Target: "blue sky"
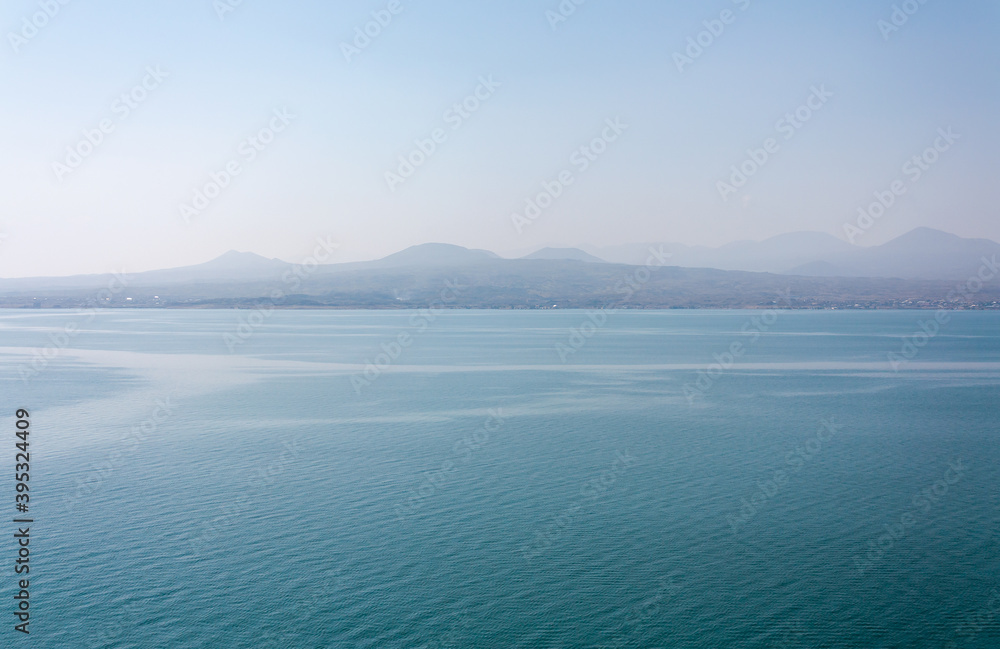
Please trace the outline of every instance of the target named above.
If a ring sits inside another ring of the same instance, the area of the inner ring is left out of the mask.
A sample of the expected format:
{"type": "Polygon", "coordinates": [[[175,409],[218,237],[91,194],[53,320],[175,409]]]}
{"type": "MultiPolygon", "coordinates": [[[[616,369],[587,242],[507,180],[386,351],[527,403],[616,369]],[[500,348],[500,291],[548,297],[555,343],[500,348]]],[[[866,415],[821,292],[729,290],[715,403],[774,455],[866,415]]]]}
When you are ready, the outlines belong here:
{"type": "Polygon", "coordinates": [[[1000,241],[993,190],[1000,108],[1000,6],[991,1],[912,1],[906,21],[886,37],[878,22],[892,20],[893,1],[821,3],[716,0],[700,3],[588,0],[554,27],[546,12],[558,11],[559,1],[508,0],[467,3],[398,0],[396,15],[349,62],[341,50],[390,0],[339,3],[245,0],[221,18],[213,0],[163,2],[11,0],[0,11],[0,83],[6,92],[1,107],[0,277],[148,269],[198,263],[235,248],[297,262],[314,249],[317,236],[340,241],[342,261],[375,258],[420,242],[441,241],[513,254],[542,246],[660,241],[713,245],[800,230],[819,230],[846,238],[844,227],[899,179],[907,189],[855,242],[876,245],[921,225],[1000,241]],[[719,185],[770,137],[780,145],[738,190],[722,198],[719,185]],[[511,218],[566,170],[574,180],[535,219],[517,229],[511,218]],[[393,192],[386,176],[440,127],[447,137],[393,192]],[[915,181],[901,171],[907,160],[933,146],[941,127],[960,135],[915,181]],[[806,101],[815,86],[832,95],[786,140],[775,124],[806,101]],[[609,118],[629,127],[583,169],[571,163],[573,153],[602,135],[609,118]],[[180,209],[233,161],[241,170],[196,216],[180,209]],[[271,124],[275,109],[295,117],[249,160],[245,141],[271,124]],[[456,125],[445,113],[491,78],[497,87],[456,125]],[[134,89],[157,66],[166,76],[125,114],[115,98],[134,89]],[[70,171],[67,156],[103,123],[114,128],[70,171]],[[701,34],[703,49],[679,70],[674,57],[713,22],[717,35],[701,34]],[[23,24],[50,2],[59,9],[30,39],[23,36],[23,24]]]}

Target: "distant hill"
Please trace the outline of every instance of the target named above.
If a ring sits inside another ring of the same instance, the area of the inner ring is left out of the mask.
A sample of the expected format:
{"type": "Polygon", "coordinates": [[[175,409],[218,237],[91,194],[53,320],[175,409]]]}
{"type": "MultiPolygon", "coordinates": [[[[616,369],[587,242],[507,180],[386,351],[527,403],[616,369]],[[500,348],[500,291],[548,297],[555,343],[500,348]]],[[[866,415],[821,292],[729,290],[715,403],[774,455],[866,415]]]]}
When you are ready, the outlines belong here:
{"type": "Polygon", "coordinates": [[[246,252],[230,251],[217,258],[201,264],[173,269],[153,271],[136,274],[144,283],[179,283],[190,282],[194,283],[228,281],[266,280],[278,277],[293,265],[278,259],[269,259],[254,253],[246,252]]]}
{"type": "Polygon", "coordinates": [[[202,270],[208,272],[251,272],[259,270],[271,270],[288,267],[289,263],[276,259],[269,259],[255,253],[231,250],[212,260],[187,268],[192,271],[202,270]]]}
{"type": "Polygon", "coordinates": [[[587,248],[590,252],[613,263],[642,264],[647,257],[649,246],[662,246],[672,254],[672,264],[685,267],[782,273],[794,267],[806,264],[831,255],[849,251],[854,247],[829,234],[816,232],[796,232],[781,235],[762,241],[737,241],[718,248],[663,242],[619,245],[600,248],[587,248]]]}
{"type": "Polygon", "coordinates": [[[1000,244],[986,239],[968,239],[930,228],[919,228],[877,247],[864,249],[861,254],[830,260],[841,265],[851,264],[854,271],[847,276],[871,276],[933,279],[942,278],[965,280],[981,265],[981,258],[1000,254],[1000,244]]]}
{"type": "Polygon", "coordinates": [[[716,250],[707,261],[711,262],[708,266],[730,270],[740,270],[766,272],[784,272],[793,267],[806,263],[823,260],[849,252],[853,249],[852,245],[826,233],[814,232],[792,232],[772,237],[759,242],[748,241],[731,243],[716,250]]]}
{"type": "Polygon", "coordinates": [[[547,247],[520,258],[525,259],[567,260],[573,260],[594,263],[607,263],[606,261],[577,248],[559,248],[547,247]]]}
{"type": "MultiPolygon", "coordinates": [[[[292,264],[276,259],[269,259],[254,253],[230,251],[217,258],[201,264],[171,269],[149,271],[127,275],[130,286],[167,286],[184,284],[229,283],[242,283],[256,281],[273,281],[292,268],[292,264]]],[[[107,287],[113,279],[113,275],[80,275],[65,277],[47,277],[0,279],[0,296],[41,291],[48,292],[63,290],[87,290],[96,291],[107,287]]]]}
{"type": "Polygon", "coordinates": [[[372,267],[426,266],[453,265],[476,263],[500,258],[495,253],[485,250],[470,249],[455,245],[438,243],[427,243],[413,246],[376,261],[367,263],[372,267]]]}
{"type": "Polygon", "coordinates": [[[802,232],[784,234],[761,241],[740,241],[716,248],[669,243],[622,245],[587,249],[610,262],[640,264],[651,245],[661,246],[672,254],[671,263],[681,267],[718,269],[829,277],[893,277],[912,279],[964,280],[977,270],[982,258],[1000,254],[1000,244],[986,239],[968,239],[930,228],[918,228],[880,246],[864,247],[854,246],[826,233],[802,232]]]}

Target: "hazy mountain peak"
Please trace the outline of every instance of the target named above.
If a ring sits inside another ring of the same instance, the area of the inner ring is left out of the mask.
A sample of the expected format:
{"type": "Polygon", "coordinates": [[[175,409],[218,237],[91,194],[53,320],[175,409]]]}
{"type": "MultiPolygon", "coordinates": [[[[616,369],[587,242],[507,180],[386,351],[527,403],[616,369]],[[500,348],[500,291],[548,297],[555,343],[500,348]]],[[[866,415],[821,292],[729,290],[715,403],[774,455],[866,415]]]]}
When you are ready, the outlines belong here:
{"type": "MultiPolygon", "coordinates": [[[[828,233],[807,231],[785,233],[760,241],[736,241],[717,248],[694,247],[677,244],[661,244],[672,253],[671,265],[693,267],[817,276],[925,278],[930,279],[961,279],[976,271],[982,257],[1000,254],[1000,244],[986,239],[969,239],[928,227],[919,227],[882,245],[866,247],[852,245],[828,233]]],[[[648,245],[635,244],[591,249],[596,254],[614,263],[641,264],[648,254],[648,245]]]]}
{"type": "Polygon", "coordinates": [[[276,265],[284,265],[287,263],[277,259],[269,259],[255,253],[231,250],[218,257],[200,265],[201,268],[205,268],[233,270],[239,270],[252,269],[266,267],[272,267],[276,265]]]}
{"type": "Polygon", "coordinates": [[[885,246],[930,246],[946,244],[953,245],[964,240],[962,238],[953,234],[939,230],[927,227],[918,227],[882,245],[885,246]]]}
{"type": "Polygon", "coordinates": [[[441,243],[427,243],[410,247],[381,259],[376,262],[379,266],[396,266],[411,265],[418,266],[441,265],[449,265],[481,262],[500,258],[494,253],[486,250],[470,249],[457,245],[441,243]]]}
{"type": "Polygon", "coordinates": [[[567,248],[545,247],[541,249],[523,257],[521,259],[566,260],[573,260],[594,263],[608,263],[596,256],[590,254],[578,248],[567,248]]]}

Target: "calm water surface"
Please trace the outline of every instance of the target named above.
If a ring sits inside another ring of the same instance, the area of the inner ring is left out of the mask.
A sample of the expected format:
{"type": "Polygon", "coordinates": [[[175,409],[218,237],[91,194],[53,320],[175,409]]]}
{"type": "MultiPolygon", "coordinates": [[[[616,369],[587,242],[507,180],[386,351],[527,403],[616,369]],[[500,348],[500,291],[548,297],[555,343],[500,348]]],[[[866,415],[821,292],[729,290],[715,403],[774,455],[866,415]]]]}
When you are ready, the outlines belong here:
{"type": "MultiPolygon", "coordinates": [[[[40,648],[253,648],[869,647],[1000,647],[1000,313],[959,312],[927,337],[918,334],[932,312],[622,312],[593,320],[583,311],[508,312],[454,311],[428,317],[412,312],[281,311],[248,323],[249,311],[110,311],[99,313],[0,310],[2,413],[11,441],[15,408],[29,408],[32,424],[31,645],[40,648]]],[[[2,543],[3,647],[12,639],[13,543],[6,531],[2,543]]],[[[12,472],[0,475],[0,494],[13,494],[12,472]]]]}

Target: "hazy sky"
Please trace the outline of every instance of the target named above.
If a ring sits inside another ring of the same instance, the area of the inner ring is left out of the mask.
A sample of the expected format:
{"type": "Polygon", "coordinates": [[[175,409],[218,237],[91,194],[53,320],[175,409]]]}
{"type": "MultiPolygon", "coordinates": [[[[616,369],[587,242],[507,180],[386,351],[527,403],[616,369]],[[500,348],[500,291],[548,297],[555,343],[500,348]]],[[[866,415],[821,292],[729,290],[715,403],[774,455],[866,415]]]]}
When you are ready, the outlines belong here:
{"type": "Polygon", "coordinates": [[[564,0],[565,21],[558,0],[398,1],[217,0],[7,0],[0,11],[5,43],[0,48],[0,188],[0,277],[150,269],[199,263],[234,248],[299,262],[322,236],[341,242],[340,261],[376,258],[416,243],[439,241],[509,253],[541,246],[666,241],[713,245],[800,230],[820,230],[845,238],[844,226],[896,182],[903,192],[856,241],[863,246],[881,243],[920,225],[1000,241],[995,195],[1000,105],[1000,4],[994,0],[903,2],[882,1],[714,0],[708,2],[564,0]],[[518,232],[511,220],[545,184],[559,196],[518,232]],[[718,186],[764,144],[742,188],[718,186]],[[416,139],[435,151],[409,173],[397,159],[418,151],[416,139]],[[199,189],[215,195],[198,214],[184,210],[199,189]],[[927,160],[903,165],[938,144],[927,160]],[[221,173],[228,166],[240,172],[228,181],[221,173]],[[366,27],[377,36],[354,41],[366,27]]]}

